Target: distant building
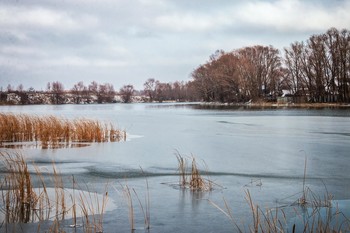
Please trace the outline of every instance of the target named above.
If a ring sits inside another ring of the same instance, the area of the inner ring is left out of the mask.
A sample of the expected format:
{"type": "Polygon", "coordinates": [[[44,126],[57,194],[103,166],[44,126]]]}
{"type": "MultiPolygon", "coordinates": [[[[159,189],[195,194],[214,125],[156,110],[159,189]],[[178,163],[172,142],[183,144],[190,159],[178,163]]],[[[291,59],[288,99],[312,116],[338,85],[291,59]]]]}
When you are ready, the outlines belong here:
{"type": "Polygon", "coordinates": [[[292,94],[290,90],[282,90],[282,94],[283,93],[280,97],[277,98],[277,103],[279,104],[296,103],[303,103],[308,102],[308,97],[305,95],[300,92],[302,91],[295,92],[297,93],[292,94]]]}

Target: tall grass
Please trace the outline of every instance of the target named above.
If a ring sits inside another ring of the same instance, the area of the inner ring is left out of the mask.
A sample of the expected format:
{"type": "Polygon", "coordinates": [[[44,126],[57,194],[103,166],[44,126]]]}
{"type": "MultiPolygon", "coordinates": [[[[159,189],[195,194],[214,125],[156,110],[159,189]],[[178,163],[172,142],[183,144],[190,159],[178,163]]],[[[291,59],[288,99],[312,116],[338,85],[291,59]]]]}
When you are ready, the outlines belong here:
{"type": "Polygon", "coordinates": [[[126,132],[118,129],[111,124],[103,124],[97,120],[81,119],[69,120],[52,116],[36,116],[23,114],[19,115],[3,113],[0,113],[0,146],[5,143],[22,142],[35,142],[44,149],[50,148],[67,147],[73,143],[82,142],[90,143],[97,142],[115,142],[123,140],[126,140],[126,132]]]}
{"type": "MultiPolygon", "coordinates": [[[[191,167],[189,170],[188,165],[188,160],[187,158],[182,156],[177,150],[175,154],[178,162],[179,182],[180,187],[184,188],[188,188],[192,190],[193,191],[208,191],[212,190],[213,186],[213,183],[210,179],[206,179],[202,176],[200,171],[198,167],[198,164],[195,157],[193,155],[191,158],[191,167]]],[[[208,169],[205,163],[203,162],[206,169],[208,169]]]]}
{"type": "MultiPolygon", "coordinates": [[[[316,205],[310,206],[306,208],[304,206],[300,206],[300,211],[296,208],[294,208],[295,222],[288,221],[287,215],[285,212],[285,207],[264,210],[258,205],[254,203],[249,191],[247,189],[245,198],[251,213],[251,217],[248,223],[244,223],[239,225],[237,220],[239,219],[234,216],[231,209],[224,198],[224,206],[222,207],[215,203],[209,200],[209,203],[224,214],[228,218],[235,228],[232,232],[241,232],[262,233],[266,232],[273,233],[285,233],[289,232],[296,233],[325,233],[348,232],[350,231],[350,219],[346,218],[337,208],[333,213],[331,207],[320,206],[316,205]]],[[[287,206],[287,208],[291,208],[291,206],[287,206]]],[[[317,203],[318,199],[314,201],[317,203]]]]}
{"type": "MultiPolygon", "coordinates": [[[[146,184],[146,190],[144,198],[144,202],[142,201],[141,200],[136,190],[127,184],[122,185],[120,182],[121,192],[123,195],[125,201],[128,208],[128,215],[130,226],[131,233],[132,232],[134,232],[136,228],[135,227],[135,202],[136,200],[139,205],[140,209],[143,216],[144,222],[144,228],[148,231],[151,227],[151,221],[150,204],[151,206],[150,196],[149,185],[148,180],[142,168],[140,166],[140,168],[142,172],[145,176],[146,184]]],[[[118,192],[119,192],[117,188],[115,186],[114,189],[118,192]]]]}
{"type": "MultiPolygon", "coordinates": [[[[104,193],[101,200],[96,192],[90,192],[92,191],[84,192],[80,192],[79,194],[80,204],[80,208],[83,214],[84,221],[85,232],[94,232],[98,233],[103,232],[103,218],[107,203],[108,203],[108,184],[106,184],[105,188],[104,193]]],[[[86,190],[89,190],[88,186],[86,190]]]]}
{"type": "MultiPolygon", "coordinates": [[[[32,184],[32,180],[27,164],[23,158],[19,154],[12,155],[5,153],[0,153],[2,161],[1,161],[5,166],[8,175],[5,176],[1,183],[2,207],[3,205],[4,210],[2,210],[5,214],[5,222],[22,222],[26,223],[32,221],[33,221],[34,213],[37,209],[38,204],[42,204],[44,202],[39,201],[41,197],[45,197],[44,193],[39,194],[39,195],[35,192],[32,184]]],[[[42,211],[38,216],[43,216],[42,211]]]]}
{"type": "MultiPolygon", "coordinates": [[[[141,201],[135,189],[133,189],[135,195],[139,203],[139,205],[143,214],[144,220],[145,229],[149,230],[151,226],[150,223],[151,220],[150,215],[150,196],[149,185],[147,177],[145,175],[146,187],[146,192],[144,201],[144,205],[141,201]]],[[[141,170],[144,175],[144,172],[142,168],[140,167],[141,170]]]]}
{"type": "Polygon", "coordinates": [[[134,210],[134,206],[133,201],[132,194],[131,190],[127,184],[123,186],[122,187],[123,193],[128,206],[129,219],[131,232],[134,232],[135,230],[135,223],[134,210]]]}
{"type": "MultiPolygon", "coordinates": [[[[251,219],[249,223],[245,225],[250,233],[265,233],[263,232],[276,233],[298,232],[305,233],[325,233],[346,232],[350,232],[350,219],[349,219],[336,209],[336,211],[332,213],[332,195],[328,193],[326,186],[326,193],[323,198],[315,194],[306,184],[307,157],[305,158],[303,182],[302,187],[302,196],[293,203],[289,205],[272,209],[263,210],[260,206],[255,204],[249,190],[245,190],[245,198],[251,213],[251,219]],[[284,209],[286,208],[293,208],[298,221],[292,225],[288,221],[284,209]],[[298,207],[302,211],[298,212],[298,207]]],[[[209,203],[219,210],[228,218],[235,228],[235,231],[240,232],[246,232],[246,229],[238,224],[236,219],[233,214],[231,209],[224,198],[224,207],[222,207],[208,199],[209,203]]]]}
{"type": "Polygon", "coordinates": [[[124,198],[128,208],[128,215],[130,226],[131,233],[132,232],[134,232],[136,228],[135,227],[135,208],[134,199],[136,198],[144,218],[144,226],[146,230],[149,230],[151,226],[150,223],[150,201],[149,192],[148,181],[146,181],[147,185],[147,193],[145,197],[145,203],[143,204],[136,190],[135,189],[130,187],[126,184],[124,185],[120,184],[124,198]]]}
{"type": "Polygon", "coordinates": [[[34,164],[34,172],[29,170],[28,165],[23,156],[17,153],[11,154],[0,151],[0,161],[5,169],[5,175],[1,177],[0,188],[0,210],[5,216],[0,231],[3,225],[7,229],[8,224],[21,223],[38,222],[38,233],[41,229],[41,223],[48,220],[54,219],[53,223],[49,228],[44,230],[50,232],[64,232],[61,223],[66,217],[68,212],[71,212],[71,216],[72,222],[71,227],[75,228],[81,226],[85,226],[85,232],[103,232],[103,218],[106,208],[108,200],[108,183],[102,197],[95,192],[76,190],[77,184],[73,177],[73,193],[69,193],[64,187],[62,177],[53,163],[53,175],[52,179],[54,188],[48,188],[46,184],[44,176],[41,172],[39,167],[34,164]],[[81,224],[77,224],[79,213],[82,213],[81,224]],[[66,204],[70,197],[71,204],[66,204]],[[38,181],[34,182],[34,174],[38,181]]]}

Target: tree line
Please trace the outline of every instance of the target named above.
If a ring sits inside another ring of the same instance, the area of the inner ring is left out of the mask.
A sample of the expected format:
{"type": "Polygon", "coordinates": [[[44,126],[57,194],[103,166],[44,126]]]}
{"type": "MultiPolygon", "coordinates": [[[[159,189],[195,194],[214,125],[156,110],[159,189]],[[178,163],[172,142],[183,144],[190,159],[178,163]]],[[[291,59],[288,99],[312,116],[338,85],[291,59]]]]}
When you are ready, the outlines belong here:
{"type": "Polygon", "coordinates": [[[212,55],[208,61],[194,70],[192,74],[193,80],[193,84],[199,95],[204,101],[234,102],[257,101],[261,100],[266,101],[276,101],[277,97],[282,95],[284,91],[288,91],[291,96],[299,97],[299,100],[311,102],[350,102],[350,32],[345,29],[340,31],[335,28],[331,28],[325,33],[317,35],[313,35],[305,42],[295,42],[285,49],[283,58],[278,50],[272,46],[255,46],[242,48],[227,52],[221,50],[212,55]]]}
{"type": "MultiPolygon", "coordinates": [[[[205,64],[199,65],[191,74],[192,80],[185,82],[166,83],[152,78],[147,79],[143,86],[143,90],[137,91],[132,84],[125,85],[116,92],[112,84],[108,83],[100,84],[94,81],[87,85],[80,81],[71,88],[65,91],[63,84],[59,81],[47,83],[46,91],[42,91],[52,104],[58,104],[67,103],[67,95],[72,103],[109,103],[116,102],[117,95],[122,103],[132,102],[135,94],[142,97],[141,102],[184,101],[198,101],[236,103],[243,103],[249,101],[275,101],[286,93],[293,97],[294,101],[313,102],[350,102],[350,33],[347,29],[339,30],[331,27],[327,32],[311,36],[305,41],[291,43],[289,47],[284,48],[282,56],[280,51],[272,46],[263,46],[259,45],[241,48],[228,52],[221,50],[216,51],[205,64]]],[[[0,102],[8,101],[7,94],[16,94],[21,104],[40,103],[43,98],[34,98],[32,93],[38,93],[32,87],[25,91],[22,84],[15,89],[9,84],[5,91],[0,90],[0,102]]]]}
{"type": "Polygon", "coordinates": [[[53,82],[48,82],[45,91],[37,91],[31,87],[28,90],[24,90],[22,83],[16,88],[14,88],[10,85],[8,85],[5,91],[1,90],[0,93],[0,100],[2,103],[7,102],[12,102],[17,99],[9,99],[9,94],[15,95],[18,99],[18,104],[42,104],[46,103],[55,104],[62,104],[67,103],[68,98],[72,103],[80,104],[78,103],[109,103],[114,102],[114,98],[116,93],[112,84],[108,83],[100,84],[95,81],[92,82],[87,86],[81,81],[77,83],[70,89],[66,90],[61,82],[57,81],[53,82]]]}
{"type": "Polygon", "coordinates": [[[285,63],[287,76],[286,85],[295,93],[300,92],[301,95],[309,95],[312,101],[317,102],[350,102],[350,32],[345,29],[340,31],[335,28],[331,28],[325,33],[311,36],[306,42],[298,42],[292,43],[290,47],[285,49],[285,63]]]}
{"type": "Polygon", "coordinates": [[[6,90],[0,89],[0,103],[11,104],[59,104],[72,103],[76,104],[87,103],[110,103],[121,102],[128,103],[134,101],[134,96],[136,95],[140,97],[137,101],[147,102],[151,102],[155,101],[159,102],[168,101],[194,101],[194,95],[190,89],[188,83],[177,81],[173,83],[167,83],[151,78],[144,83],[144,90],[135,90],[134,86],[130,84],[122,86],[117,92],[114,88],[113,84],[108,83],[100,84],[94,81],[87,85],[86,86],[82,80],[75,84],[69,89],[65,89],[63,84],[58,81],[52,82],[48,82],[44,91],[37,91],[32,87],[27,90],[26,91],[21,83],[16,89],[10,85],[7,86],[6,90]]]}

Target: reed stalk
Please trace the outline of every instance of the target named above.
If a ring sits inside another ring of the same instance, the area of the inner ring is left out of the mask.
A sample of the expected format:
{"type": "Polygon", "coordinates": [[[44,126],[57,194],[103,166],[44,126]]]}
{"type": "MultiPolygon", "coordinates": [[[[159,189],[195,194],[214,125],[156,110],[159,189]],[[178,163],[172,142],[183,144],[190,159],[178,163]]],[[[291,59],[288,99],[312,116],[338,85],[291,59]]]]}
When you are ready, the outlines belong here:
{"type": "Polygon", "coordinates": [[[65,194],[63,182],[62,177],[57,170],[57,169],[54,163],[52,163],[54,178],[55,199],[56,211],[56,217],[57,219],[59,215],[60,216],[62,221],[65,217],[66,211],[66,207],[65,194]]]}
{"type": "Polygon", "coordinates": [[[238,232],[242,233],[243,232],[237,223],[234,216],[233,215],[232,211],[227,202],[225,198],[223,198],[224,206],[225,207],[220,207],[219,205],[208,199],[208,202],[217,209],[221,212],[229,219],[231,223],[235,228],[237,231],[238,232]]]}
{"type": "MultiPolygon", "coordinates": [[[[175,154],[178,162],[179,182],[179,186],[183,188],[188,188],[192,190],[193,191],[208,191],[212,190],[213,186],[213,182],[209,179],[205,179],[200,173],[200,171],[198,167],[198,164],[195,157],[192,154],[191,169],[188,169],[187,165],[188,163],[186,158],[182,156],[181,155],[177,150],[175,154]]],[[[208,169],[205,163],[204,164],[205,168],[208,169]]]]}
{"type": "Polygon", "coordinates": [[[288,223],[287,217],[283,209],[287,206],[282,207],[278,207],[264,211],[257,205],[255,205],[249,191],[247,189],[245,198],[251,212],[251,220],[246,224],[248,231],[236,223],[238,218],[234,217],[233,213],[225,199],[224,200],[224,207],[222,207],[208,199],[209,203],[225,215],[233,225],[235,229],[233,232],[241,232],[262,233],[266,232],[273,233],[285,233],[290,232],[294,233],[298,232],[305,233],[313,233],[320,232],[324,233],[347,232],[350,230],[350,220],[342,213],[337,210],[333,213],[330,207],[309,206],[310,210],[305,212],[305,210],[300,213],[295,209],[295,213],[300,221],[291,226],[288,223]],[[326,216],[320,213],[322,209],[326,211],[326,216]],[[342,216],[342,222],[338,221],[342,216]]]}
{"type": "Polygon", "coordinates": [[[123,185],[125,186],[122,186],[123,193],[128,206],[129,220],[130,224],[130,228],[131,232],[134,232],[135,230],[135,225],[134,210],[132,194],[130,189],[128,185],[123,185]]]}
{"type": "Polygon", "coordinates": [[[306,176],[307,162],[307,158],[305,155],[304,169],[303,184],[302,196],[299,200],[299,204],[304,205],[307,203],[307,191],[305,186],[306,180],[306,176]]]}
{"type": "Polygon", "coordinates": [[[7,170],[7,174],[4,179],[2,183],[0,188],[2,192],[2,196],[3,206],[5,206],[5,215],[6,223],[11,222],[22,222],[27,223],[33,219],[32,211],[37,205],[38,201],[38,197],[33,188],[31,175],[30,175],[27,164],[24,159],[18,154],[11,155],[7,153],[2,153],[1,151],[0,155],[2,162],[5,166],[7,170]]]}
{"type": "MultiPolygon", "coordinates": [[[[147,177],[145,176],[146,181],[146,185],[147,193],[145,197],[146,209],[144,217],[145,216],[144,220],[145,218],[145,223],[146,229],[150,229],[151,225],[151,221],[150,206],[151,202],[150,201],[150,196],[149,185],[147,177]]],[[[142,169],[141,167],[142,172],[144,173],[142,169]]]]}
{"type": "Polygon", "coordinates": [[[52,205],[43,176],[39,168],[39,167],[34,164],[34,168],[36,172],[35,174],[39,177],[40,182],[41,186],[39,186],[38,191],[39,194],[38,199],[38,204],[35,210],[36,210],[37,213],[36,214],[38,218],[39,221],[42,221],[50,218],[51,208],[52,210],[52,205]]]}
{"type": "Polygon", "coordinates": [[[75,192],[76,188],[76,184],[74,176],[72,176],[73,193],[73,196],[71,193],[70,197],[72,202],[72,208],[71,206],[72,211],[72,215],[73,225],[72,223],[71,227],[76,228],[77,226],[77,218],[76,197],[75,192]]]}
{"type": "Polygon", "coordinates": [[[52,179],[53,183],[53,195],[49,194],[44,177],[39,167],[34,164],[34,172],[31,176],[28,165],[23,156],[19,154],[11,154],[0,151],[0,161],[6,169],[5,174],[0,180],[0,211],[6,215],[4,221],[0,226],[0,230],[3,226],[16,226],[15,223],[26,223],[38,221],[38,232],[42,230],[46,232],[64,232],[61,225],[61,221],[65,219],[66,213],[70,210],[73,223],[70,227],[75,228],[80,227],[77,222],[78,220],[78,211],[82,212],[83,216],[82,220],[85,227],[85,232],[103,232],[103,219],[108,200],[108,183],[106,184],[105,191],[101,198],[96,192],[91,192],[86,186],[87,192],[77,190],[78,184],[73,175],[73,191],[69,194],[71,201],[71,206],[67,206],[66,199],[66,194],[62,178],[54,163],[52,163],[53,173],[52,179]],[[42,222],[54,218],[52,225],[46,229],[42,229],[42,222]],[[32,175],[34,175],[38,178],[37,187],[34,187],[32,175]]]}
{"type": "Polygon", "coordinates": [[[187,162],[185,158],[181,156],[181,155],[177,150],[175,154],[175,155],[177,159],[178,163],[179,181],[179,185],[182,187],[186,187],[187,183],[187,166],[186,162],[187,162]]]}
{"type": "MultiPolygon", "coordinates": [[[[345,216],[344,214],[339,212],[338,210],[332,213],[332,195],[328,193],[326,186],[326,193],[323,198],[323,199],[314,193],[310,188],[306,186],[306,166],[307,160],[305,157],[302,197],[295,202],[289,205],[268,210],[265,212],[257,205],[255,205],[251,196],[249,190],[245,191],[246,196],[245,199],[247,201],[251,214],[251,223],[247,225],[250,233],[266,232],[273,233],[281,233],[290,232],[287,221],[287,218],[283,208],[291,208],[294,206],[298,206],[302,209],[302,213],[298,213],[297,209],[295,209],[295,214],[301,220],[298,227],[295,223],[292,227],[291,232],[295,233],[296,231],[304,233],[322,232],[323,233],[346,232],[350,231],[350,219],[345,216]],[[326,210],[326,217],[322,216],[321,210],[326,210]],[[342,217],[343,221],[339,223],[336,220],[342,217]]],[[[238,232],[244,232],[237,223],[225,199],[224,200],[224,207],[221,207],[215,203],[209,200],[209,203],[225,215],[235,227],[238,232]]]]}
{"type": "MultiPolygon", "coordinates": [[[[146,191],[144,204],[143,205],[135,189],[133,189],[133,191],[139,203],[139,205],[141,209],[143,215],[144,221],[144,223],[145,229],[149,230],[151,226],[150,223],[150,198],[149,185],[147,177],[145,175],[146,185],[146,191]]],[[[140,167],[141,170],[144,175],[144,172],[142,168],[140,167]]]]}
{"type": "Polygon", "coordinates": [[[90,143],[99,142],[116,142],[126,140],[126,135],[125,131],[120,130],[111,124],[103,124],[96,120],[82,119],[68,120],[63,118],[59,118],[55,116],[35,116],[23,114],[19,115],[4,113],[0,113],[0,146],[4,146],[7,144],[17,142],[34,142],[42,148],[47,149],[63,147],[68,147],[71,143],[82,142],[90,143]]]}
{"type": "Polygon", "coordinates": [[[98,194],[95,192],[91,192],[87,186],[86,187],[88,191],[87,192],[81,191],[79,192],[80,208],[83,214],[85,230],[85,232],[91,232],[91,231],[96,233],[103,232],[103,218],[104,214],[108,201],[108,182],[105,187],[105,190],[101,200],[99,198],[98,194]]]}

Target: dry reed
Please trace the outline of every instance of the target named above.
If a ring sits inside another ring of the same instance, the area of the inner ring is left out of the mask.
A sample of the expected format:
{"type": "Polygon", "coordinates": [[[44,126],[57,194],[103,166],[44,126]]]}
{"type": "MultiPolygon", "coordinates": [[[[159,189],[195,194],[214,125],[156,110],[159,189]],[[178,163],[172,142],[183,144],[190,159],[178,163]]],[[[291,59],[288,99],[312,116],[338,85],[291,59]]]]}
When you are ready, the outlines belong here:
{"type": "Polygon", "coordinates": [[[187,177],[187,160],[183,157],[181,155],[177,150],[175,154],[178,162],[179,181],[179,185],[184,188],[188,184],[187,177]]]}
{"type": "Polygon", "coordinates": [[[68,194],[65,190],[62,178],[53,162],[53,189],[53,193],[49,193],[49,188],[47,188],[44,178],[39,168],[34,163],[34,174],[30,173],[28,165],[23,156],[17,153],[11,154],[0,151],[0,160],[5,169],[5,175],[1,177],[0,188],[0,211],[4,213],[5,217],[3,224],[6,228],[9,224],[18,223],[38,222],[38,233],[42,227],[41,223],[53,218],[54,220],[51,226],[47,229],[42,229],[48,232],[64,232],[61,222],[69,211],[73,214],[71,216],[73,223],[71,227],[75,227],[85,226],[85,232],[103,232],[103,218],[108,199],[107,183],[103,197],[99,198],[98,194],[94,192],[86,192],[76,190],[77,184],[73,176],[73,193],[68,194]],[[78,211],[81,211],[83,224],[81,225],[77,224],[78,211]],[[68,195],[71,197],[71,206],[67,206],[66,200],[68,195]],[[34,187],[33,174],[37,177],[36,187],[34,187]]]}
{"type": "MultiPolygon", "coordinates": [[[[146,191],[144,204],[143,205],[135,189],[133,189],[135,195],[139,203],[141,210],[143,214],[144,220],[145,229],[150,229],[151,225],[150,224],[150,196],[149,185],[147,177],[145,175],[146,185],[146,191]]],[[[143,174],[145,174],[142,168],[140,167],[141,170],[143,174]]]]}
{"type": "Polygon", "coordinates": [[[0,146],[4,146],[6,143],[23,142],[35,142],[44,149],[52,148],[67,147],[73,143],[82,142],[88,143],[99,142],[115,142],[123,140],[126,140],[126,132],[115,128],[112,124],[107,125],[95,120],[84,119],[68,120],[63,118],[59,118],[55,116],[34,116],[22,114],[20,115],[0,113],[0,146]]]}
{"type": "Polygon", "coordinates": [[[0,153],[1,158],[1,162],[5,165],[7,174],[3,179],[1,183],[2,197],[2,206],[6,208],[2,210],[5,214],[5,223],[14,222],[22,222],[26,223],[32,221],[34,215],[33,213],[36,209],[40,195],[38,196],[34,190],[32,183],[32,179],[26,162],[19,154],[11,155],[7,153],[0,153]]]}
{"type": "MultiPolygon", "coordinates": [[[[332,195],[328,193],[326,186],[326,193],[323,199],[310,190],[310,188],[306,186],[306,178],[307,158],[305,158],[302,195],[299,199],[290,205],[268,210],[264,211],[257,205],[255,205],[248,189],[246,192],[246,197],[245,197],[251,212],[251,223],[247,225],[249,232],[253,233],[266,232],[273,233],[298,232],[307,233],[320,232],[325,233],[346,232],[350,232],[350,220],[340,212],[337,210],[332,214],[332,195]],[[291,227],[288,223],[284,208],[292,208],[293,206],[297,206],[303,211],[300,214],[295,207],[294,210],[296,215],[300,220],[291,227]],[[325,209],[326,213],[326,216],[322,215],[325,209]],[[336,222],[341,218],[341,222],[336,222]]],[[[221,207],[210,200],[207,201],[224,214],[230,221],[238,232],[245,232],[237,222],[226,200],[224,198],[224,207],[221,207]]]]}
{"type": "MultiPolygon", "coordinates": [[[[107,205],[108,199],[108,182],[105,187],[105,190],[103,195],[102,200],[100,200],[98,194],[95,192],[82,192],[82,190],[79,194],[80,204],[80,208],[83,214],[83,220],[84,224],[85,232],[90,232],[99,233],[103,232],[103,218],[105,210],[107,205]]],[[[87,190],[89,190],[88,188],[87,186],[87,190]]]]}
{"type": "Polygon", "coordinates": [[[284,210],[285,207],[264,210],[254,203],[250,194],[249,191],[246,191],[246,198],[251,214],[251,221],[246,224],[239,225],[230,208],[225,199],[224,200],[224,206],[222,207],[208,199],[210,204],[223,213],[233,225],[235,229],[233,232],[241,232],[262,233],[266,232],[271,233],[285,233],[289,232],[296,233],[294,232],[309,233],[320,232],[325,233],[346,232],[350,232],[350,219],[346,218],[342,213],[337,210],[334,212],[331,211],[331,207],[325,207],[311,206],[309,212],[302,208],[302,212],[300,214],[295,208],[296,222],[292,225],[288,220],[284,210]],[[325,211],[327,215],[323,215],[325,211]]]}
{"type": "MultiPolygon", "coordinates": [[[[129,219],[131,233],[135,231],[135,210],[134,199],[135,197],[137,201],[141,210],[144,220],[144,227],[147,231],[151,228],[151,224],[150,222],[151,218],[150,211],[150,196],[149,185],[148,180],[142,168],[140,166],[141,172],[145,175],[146,185],[146,191],[145,195],[144,204],[141,200],[137,192],[134,188],[129,187],[128,183],[124,185],[120,183],[121,191],[128,208],[128,217],[129,219]]],[[[115,186],[114,189],[118,192],[119,192],[117,188],[115,186]]]]}
{"type": "Polygon", "coordinates": [[[138,194],[134,188],[130,188],[127,184],[124,185],[120,184],[121,186],[122,191],[123,195],[128,207],[128,214],[131,232],[135,231],[135,208],[133,200],[133,197],[135,197],[140,207],[144,220],[144,226],[146,230],[149,230],[151,226],[150,223],[150,202],[149,185],[147,179],[146,180],[146,184],[147,192],[145,196],[145,201],[143,204],[138,194]]]}
{"type": "MultiPolygon", "coordinates": [[[[200,174],[200,170],[198,168],[198,164],[194,156],[192,156],[191,167],[190,172],[187,165],[188,163],[186,158],[182,156],[181,155],[177,150],[175,154],[178,162],[179,182],[180,187],[184,188],[188,188],[192,190],[193,191],[208,191],[212,190],[213,186],[213,182],[211,180],[207,179],[206,179],[200,174]]],[[[207,170],[207,167],[205,163],[204,163],[205,166],[207,170]]]]}
{"type": "MultiPolygon", "coordinates": [[[[135,225],[134,208],[132,194],[132,193],[128,185],[126,184],[127,185],[122,186],[123,194],[128,206],[129,219],[131,232],[134,232],[135,230],[135,225]]],[[[135,190],[134,192],[136,193],[135,190]]]]}

